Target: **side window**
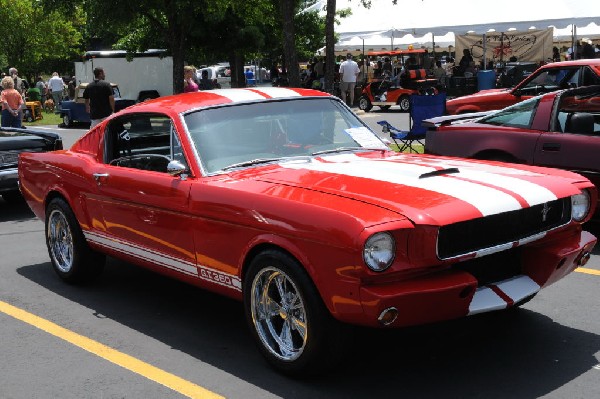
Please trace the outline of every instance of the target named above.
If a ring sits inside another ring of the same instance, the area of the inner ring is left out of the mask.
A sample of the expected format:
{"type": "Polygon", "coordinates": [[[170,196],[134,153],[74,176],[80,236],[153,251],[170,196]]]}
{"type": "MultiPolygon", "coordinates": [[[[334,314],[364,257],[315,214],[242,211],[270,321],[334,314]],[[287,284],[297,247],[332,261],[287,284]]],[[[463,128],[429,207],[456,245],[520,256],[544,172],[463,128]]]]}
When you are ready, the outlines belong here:
{"type": "Polygon", "coordinates": [[[587,66],[583,68],[583,77],[582,84],[583,86],[600,85],[600,78],[587,66]]]}
{"type": "Polygon", "coordinates": [[[111,165],[166,173],[168,163],[175,158],[186,165],[180,143],[176,136],[171,119],[167,116],[154,114],[137,114],[122,117],[112,121],[105,133],[105,162],[111,165]]]}

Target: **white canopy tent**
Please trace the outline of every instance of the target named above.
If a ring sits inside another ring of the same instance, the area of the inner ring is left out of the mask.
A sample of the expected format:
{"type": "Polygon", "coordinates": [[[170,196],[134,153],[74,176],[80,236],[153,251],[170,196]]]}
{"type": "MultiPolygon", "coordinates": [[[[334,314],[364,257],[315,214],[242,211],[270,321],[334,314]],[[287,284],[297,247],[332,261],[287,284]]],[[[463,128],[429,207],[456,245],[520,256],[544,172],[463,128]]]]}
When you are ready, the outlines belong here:
{"type": "Polygon", "coordinates": [[[337,9],[352,8],[352,15],[341,20],[340,25],[336,26],[336,31],[341,39],[336,48],[362,46],[372,49],[390,48],[408,44],[430,47],[434,44],[444,47],[454,43],[454,36],[469,33],[483,34],[489,32],[525,31],[531,28],[542,29],[553,26],[555,39],[568,41],[575,29],[578,37],[600,37],[600,8],[596,0],[546,0],[542,2],[515,0],[504,0],[498,3],[475,0],[457,0],[453,2],[445,0],[398,0],[398,5],[393,5],[391,0],[372,0],[372,5],[370,9],[363,8],[359,0],[337,0],[337,9]]]}

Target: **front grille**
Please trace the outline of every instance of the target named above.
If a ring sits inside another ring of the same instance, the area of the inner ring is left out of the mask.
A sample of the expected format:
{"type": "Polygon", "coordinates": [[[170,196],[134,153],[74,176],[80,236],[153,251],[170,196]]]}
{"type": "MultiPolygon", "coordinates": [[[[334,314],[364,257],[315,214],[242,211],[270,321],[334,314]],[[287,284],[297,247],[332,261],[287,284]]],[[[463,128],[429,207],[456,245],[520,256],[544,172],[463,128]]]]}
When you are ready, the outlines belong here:
{"type": "Polygon", "coordinates": [[[503,281],[515,276],[522,274],[521,255],[521,248],[517,247],[487,256],[472,259],[452,265],[452,269],[464,271],[472,275],[477,279],[479,287],[488,285],[496,282],[503,281]]]}
{"type": "Polygon", "coordinates": [[[571,216],[571,199],[568,197],[527,208],[484,217],[457,223],[440,228],[438,239],[438,258],[447,259],[508,243],[514,242],[557,227],[569,223],[571,216]]]}
{"type": "Polygon", "coordinates": [[[19,152],[13,152],[0,152],[0,166],[5,166],[17,164],[18,160],[19,152]]]}

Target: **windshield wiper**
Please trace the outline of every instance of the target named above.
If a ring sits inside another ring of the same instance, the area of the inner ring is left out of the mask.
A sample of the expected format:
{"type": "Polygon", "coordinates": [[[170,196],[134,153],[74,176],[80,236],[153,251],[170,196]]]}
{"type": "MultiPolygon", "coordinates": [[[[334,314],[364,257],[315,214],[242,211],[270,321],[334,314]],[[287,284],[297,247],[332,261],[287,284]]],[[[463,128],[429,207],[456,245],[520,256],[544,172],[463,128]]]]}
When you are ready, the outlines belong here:
{"type": "Polygon", "coordinates": [[[390,150],[386,148],[378,148],[356,147],[338,147],[338,148],[314,152],[310,155],[314,156],[333,153],[352,151],[379,151],[386,152],[390,150]]]}
{"type": "Polygon", "coordinates": [[[284,158],[279,157],[277,158],[260,158],[254,159],[247,161],[242,162],[229,165],[222,168],[220,169],[222,170],[226,170],[238,168],[255,165],[267,163],[272,162],[276,162],[281,160],[284,158]]]}
{"type": "Polygon", "coordinates": [[[443,169],[430,172],[424,173],[419,176],[419,179],[424,178],[432,177],[436,176],[449,174],[456,173],[460,173],[459,169],[457,168],[446,168],[448,169],[443,169]]]}

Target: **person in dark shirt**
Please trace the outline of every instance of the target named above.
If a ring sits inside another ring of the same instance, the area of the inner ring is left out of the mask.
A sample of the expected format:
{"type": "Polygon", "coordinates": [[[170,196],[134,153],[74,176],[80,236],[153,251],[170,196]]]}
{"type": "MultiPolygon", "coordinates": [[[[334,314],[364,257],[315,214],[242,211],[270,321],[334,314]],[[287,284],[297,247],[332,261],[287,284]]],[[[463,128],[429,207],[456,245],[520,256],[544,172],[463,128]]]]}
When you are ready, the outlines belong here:
{"type": "Polygon", "coordinates": [[[83,95],[85,101],[86,111],[90,114],[91,124],[90,128],[92,128],[101,122],[114,112],[115,104],[113,91],[109,83],[105,81],[105,73],[102,67],[98,67],[94,69],[94,81],[89,84],[85,89],[83,95]]]}

